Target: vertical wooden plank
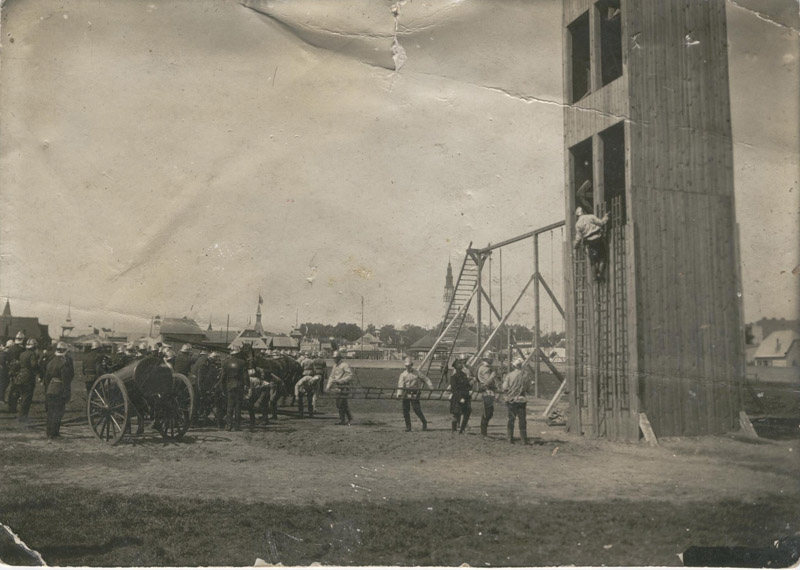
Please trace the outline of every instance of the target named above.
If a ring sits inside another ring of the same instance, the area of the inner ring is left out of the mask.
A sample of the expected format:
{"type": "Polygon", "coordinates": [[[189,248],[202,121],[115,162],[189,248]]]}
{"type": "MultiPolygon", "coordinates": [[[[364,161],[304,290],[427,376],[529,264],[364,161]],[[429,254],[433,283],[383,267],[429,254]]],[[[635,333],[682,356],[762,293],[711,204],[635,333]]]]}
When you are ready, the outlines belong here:
{"type": "MultiPolygon", "coordinates": [[[[572,257],[572,247],[571,242],[568,238],[564,244],[562,253],[563,259],[563,273],[565,296],[565,306],[566,338],[567,342],[566,350],[567,372],[566,376],[569,395],[568,401],[570,406],[568,424],[569,431],[578,434],[582,433],[580,419],[581,415],[578,399],[578,389],[576,383],[575,345],[576,340],[575,327],[575,304],[572,257]]],[[[568,218],[567,226],[571,225],[568,218]]]]}

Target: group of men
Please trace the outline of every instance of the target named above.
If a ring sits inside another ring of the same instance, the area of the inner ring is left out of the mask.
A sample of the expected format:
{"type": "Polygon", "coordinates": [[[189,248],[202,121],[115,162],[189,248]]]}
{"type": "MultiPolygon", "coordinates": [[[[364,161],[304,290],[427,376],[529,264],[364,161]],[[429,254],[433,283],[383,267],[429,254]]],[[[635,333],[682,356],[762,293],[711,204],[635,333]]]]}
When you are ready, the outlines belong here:
{"type": "MultiPolygon", "coordinates": [[[[99,376],[122,369],[135,359],[150,356],[160,358],[175,372],[189,377],[197,388],[199,420],[205,420],[213,410],[220,427],[230,431],[241,430],[242,407],[249,408],[251,428],[255,425],[257,413],[261,411],[263,424],[269,424],[269,402],[280,388],[287,389],[273,372],[256,366],[252,352],[247,357],[235,346],[224,360],[218,352],[202,350],[196,355],[190,344],[184,344],[177,353],[168,345],[149,347],[144,343],[137,348],[131,343],[121,347],[112,355],[105,353],[99,342],[94,341],[83,363],[87,394],[99,376]]],[[[71,396],[70,384],[75,374],[73,361],[64,342],[58,342],[54,354],[37,350],[37,342],[20,333],[0,350],[0,398],[7,403],[9,412],[18,414],[20,419],[27,419],[37,379],[44,384],[48,438],[58,437],[65,406],[71,396]]],[[[470,419],[473,392],[479,395],[482,405],[480,432],[486,437],[498,392],[504,396],[508,412],[508,441],[514,443],[514,428],[518,421],[522,443],[528,443],[526,424],[526,398],[531,381],[521,359],[515,360],[510,371],[501,377],[493,365],[494,355],[487,351],[482,357],[473,377],[463,358],[453,360],[449,389],[451,394],[450,409],[452,432],[464,433],[470,419]]],[[[292,358],[301,366],[303,375],[294,384],[292,397],[297,404],[300,419],[307,413],[311,418],[317,410],[318,397],[326,390],[334,395],[340,425],[348,425],[353,421],[348,399],[354,372],[338,350],[333,355],[334,364],[328,373],[326,362],[320,354],[302,352],[296,355],[261,353],[261,365],[273,358],[292,358]]],[[[415,368],[412,359],[405,358],[405,369],[399,376],[396,397],[402,400],[402,411],[406,431],[412,431],[411,410],[420,419],[424,431],[429,426],[420,405],[421,390],[434,388],[431,380],[415,368]]]]}
{"type": "MultiPolygon", "coordinates": [[[[464,433],[471,415],[471,400],[473,391],[479,395],[483,404],[480,427],[481,435],[487,436],[489,423],[493,416],[495,403],[498,393],[503,396],[508,410],[507,439],[510,443],[514,443],[514,429],[518,421],[522,444],[528,444],[526,413],[527,397],[531,385],[530,374],[523,368],[524,362],[520,357],[514,360],[511,369],[501,378],[494,366],[494,355],[489,350],[482,355],[481,363],[477,368],[474,379],[470,378],[469,370],[466,365],[466,359],[456,358],[451,365],[454,370],[450,377],[449,389],[451,394],[450,407],[452,432],[464,433]]],[[[422,388],[434,389],[431,380],[414,367],[411,358],[406,358],[404,362],[406,368],[400,375],[395,396],[402,399],[402,410],[406,431],[411,431],[411,420],[410,413],[412,409],[421,422],[423,430],[427,430],[427,421],[421,409],[420,400],[422,388]]]]}
{"type": "Polygon", "coordinates": [[[0,399],[7,404],[7,413],[17,414],[18,421],[27,421],[37,381],[43,383],[45,395],[45,407],[47,415],[46,428],[46,437],[50,439],[60,437],[60,427],[66,404],[71,399],[71,382],[74,376],[74,366],[65,343],[57,342],[54,354],[45,349],[39,350],[36,338],[26,339],[24,333],[20,330],[13,340],[9,339],[0,351],[0,399]]]}
{"type": "Polygon", "coordinates": [[[231,431],[241,431],[243,407],[249,410],[251,428],[255,426],[257,414],[261,413],[263,425],[269,423],[270,403],[273,403],[272,415],[276,416],[277,395],[288,396],[290,392],[298,406],[299,417],[312,416],[316,409],[318,396],[323,390],[322,381],[326,371],[326,363],[320,354],[303,352],[292,354],[282,351],[264,351],[244,353],[239,346],[233,346],[226,357],[215,351],[209,351],[203,348],[197,354],[189,343],[183,344],[177,353],[170,345],[159,343],[151,348],[144,343],[134,352],[132,342],[122,347],[111,357],[104,353],[98,343],[93,343],[84,362],[84,373],[88,378],[86,383],[87,393],[97,377],[121,369],[133,359],[149,356],[161,358],[175,373],[184,375],[193,382],[198,396],[196,421],[205,422],[213,411],[218,427],[231,431]],[[302,375],[293,387],[284,385],[284,379],[267,369],[257,366],[255,356],[260,357],[263,364],[275,359],[291,359],[297,362],[302,369],[302,375]]]}

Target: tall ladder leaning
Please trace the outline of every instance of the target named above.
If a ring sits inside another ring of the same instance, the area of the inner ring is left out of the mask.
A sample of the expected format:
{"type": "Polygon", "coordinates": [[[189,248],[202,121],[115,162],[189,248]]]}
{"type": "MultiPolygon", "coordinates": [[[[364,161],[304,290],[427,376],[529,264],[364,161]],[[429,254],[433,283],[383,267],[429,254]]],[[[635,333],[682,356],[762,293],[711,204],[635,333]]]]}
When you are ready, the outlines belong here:
{"type": "Polygon", "coordinates": [[[471,302],[477,290],[478,278],[478,267],[474,259],[469,253],[472,243],[470,242],[455,286],[453,295],[445,312],[437,339],[418,368],[440,387],[448,385],[448,364],[451,359],[471,302]]]}

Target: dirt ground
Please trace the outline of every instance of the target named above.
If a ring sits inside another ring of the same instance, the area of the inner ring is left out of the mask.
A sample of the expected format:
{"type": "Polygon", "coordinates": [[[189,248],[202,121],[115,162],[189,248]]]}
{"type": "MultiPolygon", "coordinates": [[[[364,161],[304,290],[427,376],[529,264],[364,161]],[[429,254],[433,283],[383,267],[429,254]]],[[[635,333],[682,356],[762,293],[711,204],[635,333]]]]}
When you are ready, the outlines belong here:
{"type": "MultiPolygon", "coordinates": [[[[495,505],[527,505],[534,514],[553,501],[668,503],[672,505],[732,501],[747,503],[776,498],[800,505],[800,439],[749,441],[735,436],[663,439],[659,448],[583,438],[567,433],[563,427],[548,427],[540,417],[548,400],[535,400],[528,405],[528,431],[533,445],[510,444],[505,441],[506,413],[503,405],[497,405],[487,439],[478,434],[480,406],[475,403],[468,433],[459,436],[450,432],[447,402],[422,402],[430,430],[423,431],[413,414],[414,432],[404,433],[399,401],[351,401],[354,423],[339,427],[332,399],[321,400],[321,413],[313,419],[298,419],[290,409],[268,426],[232,433],[208,427],[191,429],[181,442],[165,442],[154,430],[112,448],[96,439],[86,424],[81,384],[76,380],[75,397],[68,407],[62,440],[48,441],[44,437],[42,396],[37,391],[30,423],[21,424],[0,405],[0,484],[6,489],[64,487],[131,497],[146,495],[197,500],[230,499],[238,503],[298,506],[343,502],[373,506],[407,500],[446,500],[479,499],[495,505]]],[[[800,519],[786,521],[787,532],[800,530],[800,519]]]]}

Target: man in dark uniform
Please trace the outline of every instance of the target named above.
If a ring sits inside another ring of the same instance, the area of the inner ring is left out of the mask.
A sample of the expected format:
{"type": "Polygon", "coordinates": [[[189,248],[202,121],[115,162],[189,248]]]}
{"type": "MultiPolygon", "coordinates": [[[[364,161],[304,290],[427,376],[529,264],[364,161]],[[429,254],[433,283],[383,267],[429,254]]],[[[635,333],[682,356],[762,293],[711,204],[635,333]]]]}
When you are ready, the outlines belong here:
{"type": "Polygon", "coordinates": [[[227,398],[226,431],[236,430],[241,431],[241,406],[244,387],[246,386],[248,381],[247,366],[246,362],[239,357],[240,352],[239,348],[233,348],[228,359],[225,360],[222,365],[222,383],[226,392],[227,398]]]}
{"type": "Polygon", "coordinates": [[[9,355],[8,350],[14,346],[14,340],[9,339],[6,345],[0,349],[0,401],[6,402],[5,392],[9,384],[9,355]]]}
{"type": "Polygon", "coordinates": [[[184,375],[188,378],[191,374],[192,363],[193,363],[191,346],[188,344],[184,344],[180,350],[179,354],[176,355],[174,365],[174,372],[184,375]]]}
{"type": "Polygon", "coordinates": [[[99,341],[93,340],[90,346],[90,350],[86,358],[83,362],[83,375],[89,378],[85,381],[86,391],[88,395],[96,379],[105,374],[111,372],[111,361],[107,354],[103,354],[101,345],[99,341]]]}
{"type": "Polygon", "coordinates": [[[220,354],[216,352],[212,352],[208,358],[208,363],[204,374],[206,383],[210,388],[210,393],[214,403],[213,404],[215,415],[217,419],[218,427],[224,428],[224,417],[227,403],[224,389],[222,383],[222,371],[220,354]]]}
{"type": "Polygon", "coordinates": [[[111,372],[116,371],[122,368],[128,363],[129,359],[127,352],[127,345],[120,345],[114,354],[111,359],[111,372]]]}
{"type": "Polygon", "coordinates": [[[56,347],[55,355],[47,363],[44,379],[45,399],[47,411],[46,438],[51,439],[60,436],[60,427],[65,407],[71,396],[71,382],[74,377],[74,371],[73,362],[67,351],[67,345],[63,342],[59,342],[56,347]]]}
{"type": "Polygon", "coordinates": [[[6,400],[8,404],[8,410],[11,414],[17,412],[16,404],[17,396],[12,400],[12,393],[15,394],[13,386],[16,377],[19,371],[19,359],[21,355],[25,350],[25,336],[23,332],[19,330],[11,346],[7,350],[7,358],[6,362],[9,386],[8,393],[6,400]]]}
{"type": "Polygon", "coordinates": [[[471,414],[471,382],[468,376],[464,372],[464,361],[457,357],[451,365],[455,370],[450,379],[450,389],[452,396],[450,405],[451,419],[451,427],[453,432],[459,431],[463,435],[471,414]]]}
{"type": "Polygon", "coordinates": [[[36,384],[36,379],[40,376],[39,359],[38,353],[36,349],[37,343],[36,339],[30,338],[26,344],[26,350],[19,356],[19,370],[14,378],[9,396],[9,408],[13,410],[18,410],[18,419],[23,420],[27,418],[36,384]]]}

